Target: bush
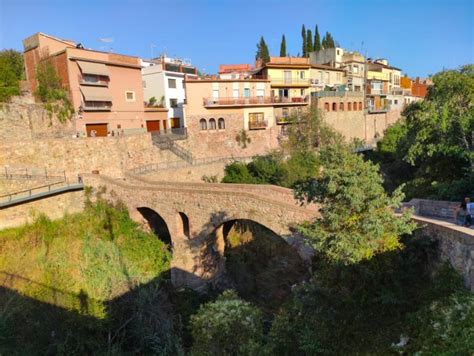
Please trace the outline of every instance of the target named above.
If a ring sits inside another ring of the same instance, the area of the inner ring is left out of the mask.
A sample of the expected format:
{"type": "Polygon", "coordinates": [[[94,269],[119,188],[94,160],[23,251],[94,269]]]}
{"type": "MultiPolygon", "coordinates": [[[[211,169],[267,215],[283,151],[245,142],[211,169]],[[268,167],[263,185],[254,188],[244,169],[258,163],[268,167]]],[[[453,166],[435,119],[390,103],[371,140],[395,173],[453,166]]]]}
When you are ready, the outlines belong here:
{"type": "Polygon", "coordinates": [[[197,355],[254,355],[260,353],[262,348],[263,334],[262,314],[259,309],[240,299],[235,292],[227,290],[214,302],[203,305],[195,315],[191,317],[192,334],[194,341],[192,349],[193,353],[197,355]]]}

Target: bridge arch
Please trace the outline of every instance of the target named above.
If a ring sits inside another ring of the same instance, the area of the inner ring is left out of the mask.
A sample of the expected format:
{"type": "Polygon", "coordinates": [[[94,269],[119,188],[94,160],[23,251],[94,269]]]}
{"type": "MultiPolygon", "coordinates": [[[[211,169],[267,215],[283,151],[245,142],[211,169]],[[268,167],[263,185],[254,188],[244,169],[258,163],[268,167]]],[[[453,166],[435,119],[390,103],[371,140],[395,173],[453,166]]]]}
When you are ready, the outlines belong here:
{"type": "Polygon", "coordinates": [[[170,231],[168,225],[162,216],[154,210],[148,207],[137,207],[137,210],[147,222],[150,228],[155,235],[162,241],[169,246],[172,247],[172,241],[170,231]]]}
{"type": "Polygon", "coordinates": [[[189,239],[190,237],[190,224],[188,216],[183,212],[179,211],[181,212],[178,212],[179,218],[178,225],[182,234],[189,239]]]}

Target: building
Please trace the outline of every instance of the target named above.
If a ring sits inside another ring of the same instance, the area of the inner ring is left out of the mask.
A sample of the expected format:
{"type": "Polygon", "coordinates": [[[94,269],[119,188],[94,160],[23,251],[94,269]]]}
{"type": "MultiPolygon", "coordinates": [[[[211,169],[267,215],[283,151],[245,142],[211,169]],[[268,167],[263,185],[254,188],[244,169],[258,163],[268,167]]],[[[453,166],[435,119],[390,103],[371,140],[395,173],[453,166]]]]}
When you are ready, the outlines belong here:
{"type": "Polygon", "coordinates": [[[420,98],[425,98],[427,94],[429,86],[432,85],[432,81],[429,79],[421,79],[418,77],[413,81],[412,82],[412,86],[411,88],[412,96],[420,98]]]}
{"type": "Polygon", "coordinates": [[[387,89],[387,93],[394,94],[401,94],[400,87],[401,81],[401,69],[394,67],[389,65],[388,61],[385,59],[379,59],[373,60],[369,59],[367,62],[368,71],[384,73],[388,77],[387,85],[388,83],[387,89]]]}
{"type": "Polygon", "coordinates": [[[219,65],[219,79],[244,79],[249,78],[253,75],[255,71],[254,67],[250,64],[233,64],[229,65],[219,65]]]}
{"type": "Polygon", "coordinates": [[[310,73],[311,93],[324,90],[345,90],[346,86],[346,80],[345,71],[341,68],[337,68],[326,65],[321,65],[311,64],[310,73]]]}
{"type": "Polygon", "coordinates": [[[167,110],[167,119],[159,129],[164,130],[171,128],[181,128],[186,126],[184,109],[184,105],[186,101],[185,76],[192,78],[197,78],[197,69],[187,61],[162,56],[152,60],[141,60],[144,97],[148,107],[152,106],[166,108],[167,110]]]}
{"type": "Polygon", "coordinates": [[[166,119],[166,109],[145,110],[141,74],[140,58],[136,57],[86,49],[80,44],[41,33],[37,33],[23,40],[26,77],[30,89],[33,93],[37,89],[36,69],[39,64],[46,61],[54,66],[60,79],[61,84],[68,94],[75,112],[74,118],[77,132],[90,136],[97,136],[118,135],[145,132],[150,123],[166,119]]]}

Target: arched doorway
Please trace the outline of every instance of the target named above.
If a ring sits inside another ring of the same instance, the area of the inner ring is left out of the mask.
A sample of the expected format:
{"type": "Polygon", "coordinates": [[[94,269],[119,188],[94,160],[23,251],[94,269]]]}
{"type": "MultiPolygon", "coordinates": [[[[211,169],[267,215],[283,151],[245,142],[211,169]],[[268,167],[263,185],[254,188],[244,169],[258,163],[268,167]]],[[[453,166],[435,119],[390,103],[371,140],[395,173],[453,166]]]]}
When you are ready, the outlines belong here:
{"type": "Polygon", "coordinates": [[[172,242],[170,233],[167,225],[164,219],[154,210],[147,207],[139,207],[137,209],[143,217],[148,223],[151,229],[156,236],[162,241],[168,245],[172,247],[172,242]]]}
{"type": "Polygon", "coordinates": [[[224,258],[225,264],[226,276],[230,281],[241,297],[267,308],[278,308],[291,294],[291,289],[293,285],[307,278],[308,270],[306,265],[294,247],[273,231],[263,225],[252,220],[239,219],[225,222],[216,229],[215,236],[215,250],[224,258]]]}

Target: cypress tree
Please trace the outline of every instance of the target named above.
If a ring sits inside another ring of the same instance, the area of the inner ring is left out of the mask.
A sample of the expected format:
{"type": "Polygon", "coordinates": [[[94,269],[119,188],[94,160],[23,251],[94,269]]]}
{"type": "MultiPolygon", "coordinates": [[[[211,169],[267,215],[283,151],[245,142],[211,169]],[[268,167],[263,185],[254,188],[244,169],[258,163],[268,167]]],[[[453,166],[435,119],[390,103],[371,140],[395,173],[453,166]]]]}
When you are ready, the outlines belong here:
{"type": "Polygon", "coordinates": [[[257,45],[256,59],[261,59],[263,63],[267,63],[270,61],[269,50],[267,46],[263,37],[262,35],[260,41],[257,45]]]}
{"type": "Polygon", "coordinates": [[[317,51],[321,50],[321,41],[319,32],[317,24],[315,27],[315,33],[313,47],[314,50],[317,51]]]}
{"type": "Polygon", "coordinates": [[[286,50],[286,42],[285,35],[282,35],[282,37],[280,49],[280,57],[285,57],[287,53],[286,50]]]}
{"type": "Polygon", "coordinates": [[[306,39],[307,43],[306,50],[306,57],[309,57],[309,53],[313,51],[312,34],[311,29],[308,29],[307,31],[307,35],[306,39]]]}
{"type": "Polygon", "coordinates": [[[322,48],[324,49],[328,48],[327,45],[327,33],[323,36],[322,43],[322,48]]]}
{"type": "Polygon", "coordinates": [[[306,31],[304,23],[302,26],[302,33],[301,31],[302,39],[302,56],[305,57],[306,57],[306,48],[307,46],[306,31]]]}

